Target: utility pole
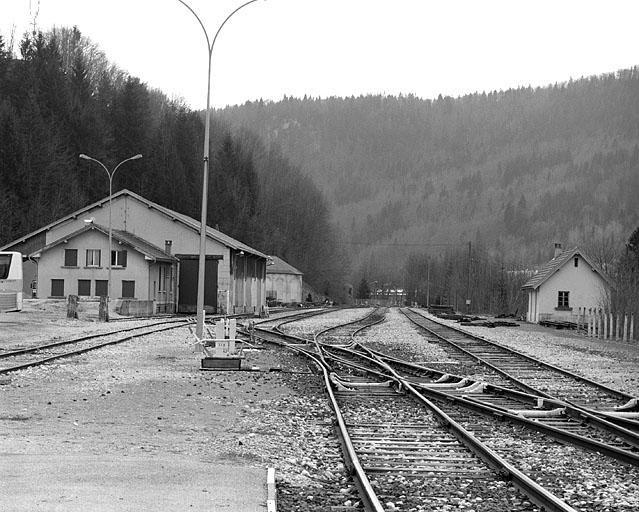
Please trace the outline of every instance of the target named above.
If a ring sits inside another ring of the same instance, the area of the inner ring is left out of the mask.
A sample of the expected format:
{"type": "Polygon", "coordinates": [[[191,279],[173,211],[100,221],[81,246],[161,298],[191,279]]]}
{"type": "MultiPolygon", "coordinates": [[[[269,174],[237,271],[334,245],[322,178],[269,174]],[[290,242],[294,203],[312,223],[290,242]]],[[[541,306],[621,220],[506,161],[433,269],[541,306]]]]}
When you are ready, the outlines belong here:
{"type": "Polygon", "coordinates": [[[470,292],[470,288],[471,266],[471,254],[472,250],[471,241],[468,241],[468,262],[467,279],[466,300],[467,312],[469,315],[471,305],[470,292]]]}
{"type": "Polygon", "coordinates": [[[430,257],[428,254],[427,259],[427,278],[426,299],[426,308],[428,308],[430,304],[430,257]]]}

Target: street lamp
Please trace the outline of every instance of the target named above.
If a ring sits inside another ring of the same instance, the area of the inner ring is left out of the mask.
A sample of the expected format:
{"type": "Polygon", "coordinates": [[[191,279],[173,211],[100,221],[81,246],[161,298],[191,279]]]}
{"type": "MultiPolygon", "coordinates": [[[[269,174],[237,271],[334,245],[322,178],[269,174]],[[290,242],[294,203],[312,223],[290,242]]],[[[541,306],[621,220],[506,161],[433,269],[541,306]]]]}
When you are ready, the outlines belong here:
{"type": "Polygon", "coordinates": [[[113,177],[121,165],[129,161],[142,158],[142,154],[135,155],[122,161],[111,171],[100,161],[85,154],[81,154],[78,156],[82,159],[92,161],[97,163],[104,169],[108,176],[109,182],[109,209],[108,236],[109,240],[108,245],[109,249],[108,254],[108,278],[107,301],[107,315],[106,319],[108,320],[108,308],[110,296],[112,295],[111,285],[112,257],[112,185],[113,177]]]}
{"type": "Polygon", "coordinates": [[[206,232],[209,162],[210,120],[211,65],[213,49],[218,36],[222,28],[233,15],[243,8],[259,0],[251,0],[241,5],[231,12],[221,24],[211,42],[205,27],[203,23],[193,9],[184,0],[177,0],[182,4],[194,15],[201,27],[205,35],[208,53],[207,91],[204,146],[203,167],[202,201],[201,210],[200,242],[199,255],[197,302],[197,313],[196,336],[202,338],[204,330],[204,304],[205,270],[206,232]]]}

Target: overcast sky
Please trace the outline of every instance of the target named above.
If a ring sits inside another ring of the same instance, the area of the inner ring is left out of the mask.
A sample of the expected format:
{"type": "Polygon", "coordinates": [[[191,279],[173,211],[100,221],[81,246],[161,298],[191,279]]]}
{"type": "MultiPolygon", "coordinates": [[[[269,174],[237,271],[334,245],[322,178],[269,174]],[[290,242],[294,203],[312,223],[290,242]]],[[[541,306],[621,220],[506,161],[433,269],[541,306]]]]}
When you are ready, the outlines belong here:
{"type": "MultiPolygon", "coordinates": [[[[543,85],[639,65],[638,40],[639,0],[502,0],[259,0],[236,13],[221,31],[213,51],[212,104],[217,107],[259,99],[279,100],[284,96],[355,96],[368,93],[403,94],[413,93],[424,98],[505,89],[522,85],[543,85]]],[[[0,32],[7,40],[14,25],[18,41],[36,14],[39,29],[75,25],[104,51],[108,58],[122,69],[172,97],[181,97],[193,108],[204,108],[206,101],[207,50],[203,32],[193,15],[176,0],[0,0],[0,32]]],[[[245,0],[186,0],[200,16],[212,38],[223,20],[245,0]]]]}

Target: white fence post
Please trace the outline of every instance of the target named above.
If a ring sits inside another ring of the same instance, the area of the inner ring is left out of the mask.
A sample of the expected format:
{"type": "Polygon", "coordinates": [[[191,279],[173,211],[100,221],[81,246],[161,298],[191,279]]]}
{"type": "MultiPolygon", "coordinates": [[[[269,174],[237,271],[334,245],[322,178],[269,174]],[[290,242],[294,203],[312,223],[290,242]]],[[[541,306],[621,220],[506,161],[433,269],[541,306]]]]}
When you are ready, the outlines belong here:
{"type": "Polygon", "coordinates": [[[596,331],[597,329],[596,337],[601,340],[602,327],[602,323],[601,310],[598,310],[596,314],[597,322],[597,326],[596,331]]]}
{"type": "Polygon", "coordinates": [[[631,314],[630,321],[630,327],[629,340],[634,340],[634,314],[631,314]]]}

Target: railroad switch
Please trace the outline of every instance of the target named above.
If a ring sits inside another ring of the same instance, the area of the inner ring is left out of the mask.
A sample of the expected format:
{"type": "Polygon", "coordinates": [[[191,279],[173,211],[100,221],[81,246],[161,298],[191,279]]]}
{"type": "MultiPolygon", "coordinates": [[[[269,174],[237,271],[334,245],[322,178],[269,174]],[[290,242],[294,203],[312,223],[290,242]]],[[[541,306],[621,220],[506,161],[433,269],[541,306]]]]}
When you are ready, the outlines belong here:
{"type": "Polygon", "coordinates": [[[216,322],[213,327],[213,332],[207,327],[207,337],[200,339],[196,337],[195,350],[204,354],[204,356],[201,360],[201,370],[241,370],[241,361],[244,357],[241,349],[236,348],[236,340],[237,329],[236,318],[231,319],[221,319],[216,322]]]}

